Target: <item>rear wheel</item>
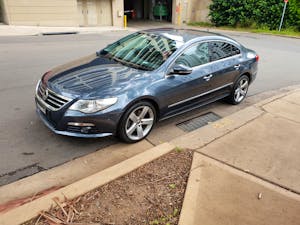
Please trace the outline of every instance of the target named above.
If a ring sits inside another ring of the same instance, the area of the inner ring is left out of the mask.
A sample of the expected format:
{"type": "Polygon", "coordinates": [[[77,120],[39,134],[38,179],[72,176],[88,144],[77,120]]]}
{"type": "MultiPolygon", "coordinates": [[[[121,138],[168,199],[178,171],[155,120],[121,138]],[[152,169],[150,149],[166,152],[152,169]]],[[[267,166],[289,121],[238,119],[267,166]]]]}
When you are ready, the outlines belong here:
{"type": "Polygon", "coordinates": [[[246,75],[242,75],[237,81],[235,84],[230,96],[228,96],[226,100],[230,103],[236,105],[242,102],[245,98],[247,94],[249,86],[249,77],[246,75]]]}
{"type": "Polygon", "coordinates": [[[125,113],[121,120],[119,128],[119,136],[122,140],[126,142],[131,143],[137,142],[143,139],[149,134],[153,127],[155,123],[156,119],[156,114],[155,109],[152,104],[146,101],[142,101],[142,102],[137,103],[128,109],[125,113]]]}

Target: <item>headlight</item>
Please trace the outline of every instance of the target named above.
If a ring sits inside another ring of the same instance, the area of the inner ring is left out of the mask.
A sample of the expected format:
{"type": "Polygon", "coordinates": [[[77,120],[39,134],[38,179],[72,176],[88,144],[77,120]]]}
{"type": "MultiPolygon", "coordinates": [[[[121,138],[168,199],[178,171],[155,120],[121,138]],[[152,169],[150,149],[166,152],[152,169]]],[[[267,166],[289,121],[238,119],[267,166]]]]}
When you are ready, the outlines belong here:
{"type": "Polygon", "coordinates": [[[107,99],[89,100],[79,100],[72,105],[69,109],[79,111],[85,113],[94,113],[105,109],[113,105],[117,102],[117,98],[107,98],[107,99]]]}

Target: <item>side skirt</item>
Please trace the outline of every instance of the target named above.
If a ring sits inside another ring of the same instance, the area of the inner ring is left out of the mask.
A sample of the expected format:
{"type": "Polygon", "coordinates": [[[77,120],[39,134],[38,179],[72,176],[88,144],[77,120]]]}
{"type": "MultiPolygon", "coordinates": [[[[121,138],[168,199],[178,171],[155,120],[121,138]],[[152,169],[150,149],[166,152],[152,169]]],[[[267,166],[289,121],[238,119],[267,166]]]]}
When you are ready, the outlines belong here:
{"type": "Polygon", "coordinates": [[[220,95],[209,100],[202,102],[201,102],[198,104],[190,107],[181,111],[177,112],[176,112],[173,114],[165,116],[160,119],[159,120],[159,121],[163,121],[165,120],[181,114],[191,111],[204,106],[210,104],[226,97],[230,95],[231,94],[222,94],[224,95],[220,95]]]}

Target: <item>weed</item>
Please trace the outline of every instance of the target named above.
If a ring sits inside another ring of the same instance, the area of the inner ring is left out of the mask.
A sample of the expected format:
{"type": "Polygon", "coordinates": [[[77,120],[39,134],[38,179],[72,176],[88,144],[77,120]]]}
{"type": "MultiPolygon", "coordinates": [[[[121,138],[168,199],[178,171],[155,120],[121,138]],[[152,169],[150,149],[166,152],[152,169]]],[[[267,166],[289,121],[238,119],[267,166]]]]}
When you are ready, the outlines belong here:
{"type": "Polygon", "coordinates": [[[176,184],[169,184],[169,186],[171,189],[175,189],[176,188],[176,184]]]}
{"type": "Polygon", "coordinates": [[[177,153],[181,153],[182,151],[183,150],[179,147],[177,146],[176,145],[175,150],[177,153]]]}
{"type": "Polygon", "coordinates": [[[150,222],[150,225],[157,225],[162,224],[167,225],[171,225],[171,222],[169,222],[173,220],[172,219],[178,215],[179,211],[176,207],[173,211],[173,214],[171,214],[166,217],[162,217],[158,219],[156,219],[150,222]]]}
{"type": "Polygon", "coordinates": [[[158,225],[159,224],[159,220],[155,219],[156,220],[151,221],[150,224],[151,225],[158,225]]]}
{"type": "Polygon", "coordinates": [[[173,215],[174,217],[178,215],[179,211],[176,207],[173,212],[173,215]]]}

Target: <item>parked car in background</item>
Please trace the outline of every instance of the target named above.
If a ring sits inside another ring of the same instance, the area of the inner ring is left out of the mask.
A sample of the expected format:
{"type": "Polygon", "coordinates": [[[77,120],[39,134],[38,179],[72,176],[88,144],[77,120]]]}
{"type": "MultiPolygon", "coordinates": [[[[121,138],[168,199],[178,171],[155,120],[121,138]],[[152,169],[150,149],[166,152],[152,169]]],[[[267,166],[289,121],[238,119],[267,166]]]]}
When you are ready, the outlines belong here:
{"type": "Polygon", "coordinates": [[[239,104],[245,99],[249,85],[255,80],[259,56],[254,51],[247,48],[230,38],[213,33],[184,29],[168,29],[164,28],[140,31],[129,35],[111,44],[94,54],[55,68],[44,74],[37,85],[35,98],[38,114],[44,123],[53,131],[58,134],[80,137],[102,137],[110,135],[116,135],[126,142],[134,143],[141,140],[147,136],[157,121],[166,119],[224,98],[231,104],[239,104]]]}

